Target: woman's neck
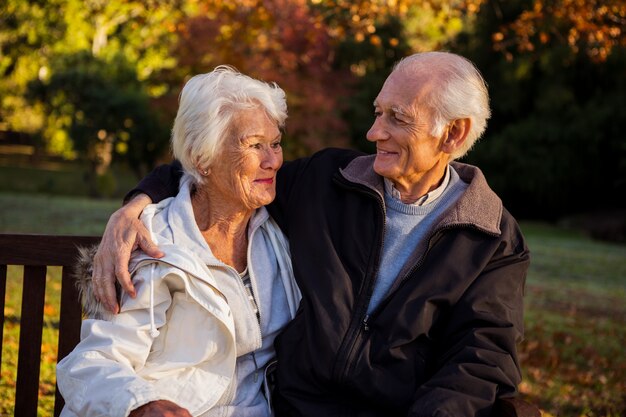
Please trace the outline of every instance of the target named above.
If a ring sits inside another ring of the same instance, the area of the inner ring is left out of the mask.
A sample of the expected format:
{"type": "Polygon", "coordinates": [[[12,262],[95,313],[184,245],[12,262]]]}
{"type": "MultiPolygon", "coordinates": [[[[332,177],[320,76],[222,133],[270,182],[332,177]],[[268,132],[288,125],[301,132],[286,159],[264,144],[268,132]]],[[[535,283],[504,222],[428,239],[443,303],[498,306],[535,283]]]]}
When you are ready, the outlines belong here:
{"type": "Polygon", "coordinates": [[[248,244],[247,227],[254,211],[239,204],[234,200],[216,193],[210,193],[206,187],[198,187],[191,193],[191,199],[195,220],[202,235],[216,258],[233,267],[240,272],[244,270],[247,264],[247,248],[248,244]]]}

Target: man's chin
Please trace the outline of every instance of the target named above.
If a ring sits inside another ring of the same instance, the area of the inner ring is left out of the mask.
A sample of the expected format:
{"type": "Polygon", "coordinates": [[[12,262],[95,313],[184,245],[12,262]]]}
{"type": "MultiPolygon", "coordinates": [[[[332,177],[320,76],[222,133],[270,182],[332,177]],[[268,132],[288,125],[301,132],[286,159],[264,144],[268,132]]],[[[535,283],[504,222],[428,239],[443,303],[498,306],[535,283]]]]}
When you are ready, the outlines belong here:
{"type": "Polygon", "coordinates": [[[379,175],[383,177],[388,177],[390,176],[392,171],[387,165],[388,164],[380,163],[376,163],[379,161],[375,161],[373,167],[374,172],[379,175]]]}

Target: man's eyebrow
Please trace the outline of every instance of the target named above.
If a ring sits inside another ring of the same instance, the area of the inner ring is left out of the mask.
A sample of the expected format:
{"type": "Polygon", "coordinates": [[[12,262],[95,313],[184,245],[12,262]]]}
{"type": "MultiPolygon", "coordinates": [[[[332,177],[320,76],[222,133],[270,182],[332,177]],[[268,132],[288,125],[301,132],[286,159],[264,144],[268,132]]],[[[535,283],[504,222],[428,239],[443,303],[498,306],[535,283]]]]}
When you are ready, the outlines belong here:
{"type": "MultiPolygon", "coordinates": [[[[389,108],[391,108],[391,110],[397,113],[401,113],[403,114],[410,115],[411,113],[410,109],[407,107],[399,105],[393,105],[389,108]]],[[[373,101],[373,106],[376,107],[381,107],[381,105],[375,100],[373,101]]]]}
{"type": "MultiPolygon", "coordinates": [[[[392,105],[390,108],[393,112],[399,115],[404,116],[408,118],[416,118],[415,113],[413,109],[409,107],[398,105],[392,105]]],[[[376,107],[383,107],[376,101],[378,100],[374,100],[373,104],[375,108],[376,107]]]]}
{"type": "Polygon", "coordinates": [[[414,113],[410,108],[398,105],[393,105],[391,108],[392,111],[398,114],[408,117],[414,117],[415,115],[414,113]]]}

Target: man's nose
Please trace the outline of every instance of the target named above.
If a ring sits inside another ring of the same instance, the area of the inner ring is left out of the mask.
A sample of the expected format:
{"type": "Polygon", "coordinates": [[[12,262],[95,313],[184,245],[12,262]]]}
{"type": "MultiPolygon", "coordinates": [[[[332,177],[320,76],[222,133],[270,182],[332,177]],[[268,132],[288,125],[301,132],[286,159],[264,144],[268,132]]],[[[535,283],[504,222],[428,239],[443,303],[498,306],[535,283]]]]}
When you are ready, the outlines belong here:
{"type": "Polygon", "coordinates": [[[371,127],[368,131],[366,135],[367,140],[372,142],[376,142],[376,141],[388,139],[389,135],[386,128],[384,123],[382,120],[383,116],[378,116],[374,121],[373,125],[371,127]]]}

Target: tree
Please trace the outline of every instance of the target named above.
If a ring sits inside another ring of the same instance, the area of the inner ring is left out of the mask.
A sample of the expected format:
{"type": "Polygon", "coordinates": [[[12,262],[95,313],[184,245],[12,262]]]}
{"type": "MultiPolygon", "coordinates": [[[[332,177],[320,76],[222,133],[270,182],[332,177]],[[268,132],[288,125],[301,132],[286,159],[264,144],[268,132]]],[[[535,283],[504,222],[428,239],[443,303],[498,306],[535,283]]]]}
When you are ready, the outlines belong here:
{"type": "Polygon", "coordinates": [[[58,153],[79,154],[88,161],[90,169],[87,173],[92,195],[96,196],[106,192],[109,167],[115,152],[131,159],[138,174],[145,173],[146,167],[151,167],[168,142],[166,130],[162,128],[157,112],[151,109],[144,85],[138,81],[133,68],[121,57],[114,61],[101,60],[85,51],[60,57],[52,62],[52,76],[45,82],[34,80],[29,84],[28,98],[39,103],[47,117],[43,134],[49,139],[49,145],[61,148],[71,142],[71,148],[58,149],[58,153]]]}
{"type": "Polygon", "coordinates": [[[559,0],[553,1],[535,0],[531,2],[525,2],[524,10],[519,13],[512,22],[501,25],[500,30],[492,34],[495,49],[503,52],[508,59],[512,59],[514,50],[520,53],[530,53],[544,49],[552,45],[567,46],[573,54],[583,53],[592,61],[597,63],[606,61],[615,48],[626,47],[626,34],[623,30],[626,26],[626,3],[619,0],[559,0]]]}
{"type": "Polygon", "coordinates": [[[328,35],[320,17],[309,8],[305,0],[244,0],[236,2],[213,0],[198,3],[196,8],[179,25],[179,43],[175,49],[179,64],[178,71],[185,73],[181,77],[209,71],[219,64],[228,64],[251,76],[268,81],[277,82],[287,93],[289,112],[286,131],[285,151],[288,158],[306,155],[325,146],[346,146],[346,125],[337,110],[342,106],[341,97],[348,93],[344,83],[349,74],[332,68],[334,52],[328,35]]]}
{"type": "Polygon", "coordinates": [[[438,49],[455,37],[469,20],[475,15],[482,0],[452,1],[431,0],[426,1],[398,0],[394,1],[376,0],[335,0],[323,1],[317,0],[311,2],[313,8],[322,16],[335,49],[333,66],[340,70],[349,71],[351,78],[349,85],[351,94],[345,98],[342,115],[350,126],[350,138],[352,146],[368,151],[373,151],[374,145],[364,140],[367,132],[373,120],[373,101],[380,90],[393,65],[402,58],[414,52],[438,49]]]}
{"type": "Polygon", "coordinates": [[[603,44],[588,41],[600,38],[600,33],[616,34],[616,22],[623,18],[624,6],[605,2],[607,9],[593,0],[570,2],[566,0],[548,3],[532,0],[518,0],[508,2],[490,1],[482,8],[474,26],[456,40],[457,50],[474,60],[483,72],[489,84],[493,114],[483,143],[470,153],[468,160],[482,166],[507,205],[520,216],[548,219],[555,219],[568,214],[623,206],[620,196],[626,191],[626,153],[619,127],[626,122],[626,50],[623,35],[604,39],[603,44]],[[550,10],[562,6],[559,13],[550,10]],[[589,193],[602,198],[588,198],[589,193]],[[580,37],[567,36],[576,32],[580,37]],[[607,10],[615,14],[610,18],[607,10]]]}
{"type": "Polygon", "coordinates": [[[165,147],[160,139],[154,140],[148,136],[138,134],[153,128],[155,118],[139,114],[150,110],[147,97],[158,97],[168,92],[169,86],[159,78],[163,71],[176,65],[176,60],[170,56],[170,49],[175,39],[175,29],[184,5],[182,0],[148,1],[116,0],[51,0],[46,2],[9,0],[0,6],[3,23],[0,30],[0,92],[3,98],[0,104],[0,121],[5,129],[31,133],[41,137],[48,152],[72,159],[83,155],[95,163],[100,176],[115,152],[122,157],[129,157],[128,151],[144,152],[139,159],[149,162],[155,160],[153,153],[162,151],[165,147]],[[111,132],[116,132],[129,118],[127,114],[133,114],[133,129],[120,130],[115,140],[108,137],[111,132]],[[115,109],[111,115],[97,115],[95,110],[101,105],[115,109]],[[87,131],[94,135],[89,141],[83,138],[87,131]],[[79,122],[86,115],[90,123],[79,122]],[[142,110],[129,108],[138,105],[144,106],[142,110]],[[41,98],[56,100],[49,103],[41,98]],[[122,102],[127,109],[121,111],[122,102]],[[143,144],[134,143],[148,140],[143,144]]]}

